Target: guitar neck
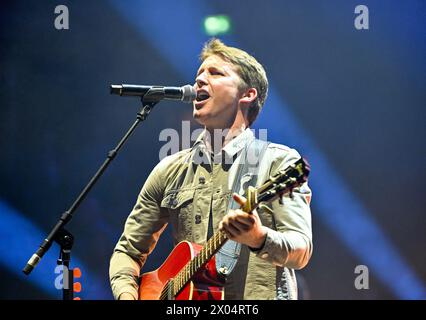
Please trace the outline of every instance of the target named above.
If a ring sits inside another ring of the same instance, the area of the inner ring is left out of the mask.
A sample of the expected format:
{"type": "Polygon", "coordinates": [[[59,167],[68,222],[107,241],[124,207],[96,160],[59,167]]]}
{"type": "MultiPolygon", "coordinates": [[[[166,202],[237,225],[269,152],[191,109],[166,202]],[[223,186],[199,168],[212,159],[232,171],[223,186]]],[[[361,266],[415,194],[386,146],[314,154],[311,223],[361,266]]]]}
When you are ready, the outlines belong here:
{"type": "Polygon", "coordinates": [[[187,263],[183,269],[179,272],[173,280],[173,291],[176,295],[194,275],[197,272],[205,265],[224,244],[227,240],[225,233],[219,230],[207,241],[207,242],[197,256],[187,263]]]}

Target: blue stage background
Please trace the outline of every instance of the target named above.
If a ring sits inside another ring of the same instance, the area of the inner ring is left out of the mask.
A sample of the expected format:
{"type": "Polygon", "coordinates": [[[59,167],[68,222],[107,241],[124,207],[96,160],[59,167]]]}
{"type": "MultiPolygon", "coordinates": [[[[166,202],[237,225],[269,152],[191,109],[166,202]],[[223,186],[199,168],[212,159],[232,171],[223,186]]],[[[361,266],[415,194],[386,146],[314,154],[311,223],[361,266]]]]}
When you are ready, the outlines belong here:
{"type": "MultiPolygon", "coordinates": [[[[312,209],[314,240],[314,253],[309,265],[298,273],[304,299],[425,299],[426,266],[425,179],[426,36],[425,1],[266,1],[51,1],[2,1],[0,9],[0,271],[2,275],[0,299],[59,299],[62,293],[55,288],[55,267],[59,249],[55,244],[29,277],[20,272],[37,247],[134,120],[140,104],[139,100],[109,95],[109,85],[123,83],[169,85],[193,84],[200,48],[210,37],[203,32],[202,21],[208,15],[225,14],[232,20],[232,33],[218,37],[228,44],[235,45],[253,54],[266,67],[272,90],[255,129],[268,128],[269,139],[296,148],[310,160],[312,168],[311,186],[313,190],[312,209]],[[356,30],[354,8],[361,3],[369,8],[369,30],[356,30]],[[370,278],[369,289],[357,290],[354,285],[356,265],[367,265],[370,278]],[[69,30],[55,30],[55,8],[65,4],[69,10],[69,30]]],[[[139,128],[78,210],[68,228],[76,237],[72,264],[83,269],[81,299],[112,299],[108,278],[108,263],[114,246],[145,179],[159,159],[159,151],[165,142],[159,140],[160,131],[169,127],[181,132],[182,120],[191,121],[191,129],[199,128],[191,119],[191,106],[164,101],[154,109],[148,120],[139,128]]],[[[168,229],[146,264],[145,271],[157,268],[173,247],[168,229]]]]}

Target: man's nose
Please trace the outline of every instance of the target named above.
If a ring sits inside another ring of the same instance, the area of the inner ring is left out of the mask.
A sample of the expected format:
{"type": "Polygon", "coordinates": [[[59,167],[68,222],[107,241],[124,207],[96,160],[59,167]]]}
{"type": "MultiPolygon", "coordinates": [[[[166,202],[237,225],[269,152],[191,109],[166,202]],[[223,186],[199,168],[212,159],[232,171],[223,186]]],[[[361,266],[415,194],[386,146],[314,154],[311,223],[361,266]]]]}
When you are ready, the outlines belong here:
{"type": "Polygon", "coordinates": [[[196,84],[198,88],[200,88],[204,86],[205,85],[207,85],[207,82],[203,73],[198,76],[197,76],[196,80],[196,84]]]}

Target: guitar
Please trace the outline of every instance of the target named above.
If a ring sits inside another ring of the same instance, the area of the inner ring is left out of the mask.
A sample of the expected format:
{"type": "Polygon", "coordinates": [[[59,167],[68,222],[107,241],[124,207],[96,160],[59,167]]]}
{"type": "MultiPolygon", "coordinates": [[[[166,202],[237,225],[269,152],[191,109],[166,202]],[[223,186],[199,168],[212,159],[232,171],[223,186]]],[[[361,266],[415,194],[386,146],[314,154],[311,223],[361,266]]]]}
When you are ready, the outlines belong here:
{"type": "MultiPolygon", "coordinates": [[[[227,240],[226,234],[219,229],[207,242],[204,246],[186,241],[182,241],[175,247],[161,266],[156,270],[142,274],[140,279],[139,300],[224,300],[224,277],[216,271],[215,254],[227,240]]],[[[279,171],[258,188],[250,187],[246,190],[246,203],[240,210],[250,213],[262,202],[272,200],[285,194],[292,196],[293,189],[307,181],[310,170],[309,165],[305,159],[301,158],[293,164],[279,171]]]]}

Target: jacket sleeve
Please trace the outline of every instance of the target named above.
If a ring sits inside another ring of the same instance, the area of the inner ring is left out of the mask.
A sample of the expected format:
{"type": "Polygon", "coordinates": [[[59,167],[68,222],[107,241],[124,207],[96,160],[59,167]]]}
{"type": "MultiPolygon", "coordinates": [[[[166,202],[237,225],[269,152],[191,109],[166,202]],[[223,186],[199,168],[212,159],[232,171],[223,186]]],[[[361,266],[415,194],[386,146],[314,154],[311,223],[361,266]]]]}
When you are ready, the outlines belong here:
{"type": "MultiPolygon", "coordinates": [[[[312,241],[311,212],[310,207],[311,191],[306,182],[293,190],[293,197],[286,195],[267,204],[262,205],[257,211],[264,210],[266,214],[272,214],[274,223],[274,229],[267,228],[267,235],[263,246],[258,250],[252,250],[259,257],[277,266],[286,267],[293,269],[301,269],[307,264],[312,254],[312,241]]],[[[278,170],[283,169],[298,160],[300,156],[296,150],[276,148],[275,152],[279,154],[272,165],[271,174],[278,170]]]]}
{"type": "Polygon", "coordinates": [[[161,234],[167,225],[168,221],[168,212],[160,206],[164,191],[164,162],[162,161],[156,166],[147,179],[138,197],[136,204],[128,217],[125,224],[124,230],[115,248],[111,258],[109,271],[111,288],[115,299],[118,299],[121,294],[125,292],[131,293],[136,300],[138,297],[138,280],[140,271],[146,260],[148,255],[152,252],[161,234]]]}

